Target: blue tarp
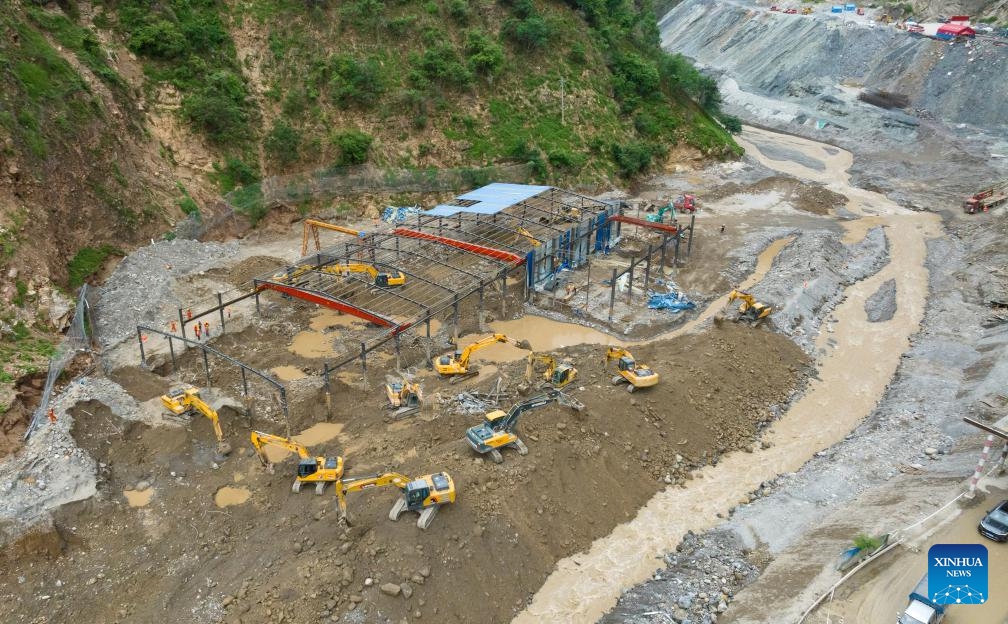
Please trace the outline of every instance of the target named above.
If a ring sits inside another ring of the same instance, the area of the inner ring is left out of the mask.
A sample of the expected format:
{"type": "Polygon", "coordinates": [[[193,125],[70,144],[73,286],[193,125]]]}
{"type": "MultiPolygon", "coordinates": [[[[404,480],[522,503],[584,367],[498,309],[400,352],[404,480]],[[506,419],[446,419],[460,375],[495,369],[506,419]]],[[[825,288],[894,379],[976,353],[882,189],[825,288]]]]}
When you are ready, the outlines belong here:
{"type": "Polygon", "coordinates": [[[843,11],[843,6],[837,5],[835,5],[831,7],[831,13],[842,13],[843,11]]]}
{"type": "Polygon", "coordinates": [[[856,5],[854,4],[845,4],[844,9],[846,11],[855,11],[856,9],[856,5]]]}
{"type": "Polygon", "coordinates": [[[663,293],[656,293],[652,292],[649,297],[648,308],[653,309],[669,309],[679,311],[693,309],[697,306],[683,295],[677,292],[663,293]]]}

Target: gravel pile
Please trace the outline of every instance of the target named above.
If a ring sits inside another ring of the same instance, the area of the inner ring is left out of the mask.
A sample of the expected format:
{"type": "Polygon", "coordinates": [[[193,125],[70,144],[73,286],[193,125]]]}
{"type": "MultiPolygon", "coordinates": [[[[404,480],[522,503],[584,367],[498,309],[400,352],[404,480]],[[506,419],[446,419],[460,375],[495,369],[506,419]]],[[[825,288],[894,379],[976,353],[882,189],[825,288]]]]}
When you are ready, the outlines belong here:
{"type": "Polygon", "coordinates": [[[161,309],[167,305],[182,306],[173,289],[174,281],[182,277],[220,265],[223,260],[235,256],[240,248],[236,241],[223,244],[177,239],[169,241],[159,241],[135,251],[124,259],[99,291],[101,297],[95,315],[95,332],[104,347],[112,346],[135,334],[137,324],[156,323],[161,309]]]}
{"type": "Polygon", "coordinates": [[[887,240],[881,228],[872,228],[861,242],[851,245],[844,245],[837,239],[837,235],[826,232],[812,232],[800,235],[775,259],[773,271],[751,291],[758,301],[766,302],[775,308],[771,321],[776,328],[792,338],[808,353],[812,353],[822,320],[843,298],[844,288],[877,272],[888,260],[887,240]]]}
{"type": "Polygon", "coordinates": [[[713,624],[728,607],[738,589],[758,575],[759,569],[734,535],[725,531],[712,531],[699,535],[690,531],[674,552],[665,556],[667,568],[655,574],[652,580],[629,591],[620,598],[615,608],[599,621],[605,624],[629,623],[673,622],[677,624],[713,624]],[[652,618],[659,614],[665,617],[659,619],[652,618]]]}

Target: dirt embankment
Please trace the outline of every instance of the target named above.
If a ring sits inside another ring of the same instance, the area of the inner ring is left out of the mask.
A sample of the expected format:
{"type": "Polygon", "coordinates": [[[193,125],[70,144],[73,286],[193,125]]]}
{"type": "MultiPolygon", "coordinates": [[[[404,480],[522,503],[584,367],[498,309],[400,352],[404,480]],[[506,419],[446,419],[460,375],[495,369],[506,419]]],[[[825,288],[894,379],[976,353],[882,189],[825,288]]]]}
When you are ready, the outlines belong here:
{"type": "MultiPolygon", "coordinates": [[[[188,430],[121,424],[103,405],[78,405],[73,435],[102,463],[97,497],[56,511],[56,526],[67,545],[64,550],[37,549],[0,572],[0,614],[5,621],[30,621],[40,595],[47,595],[51,618],[62,621],[152,621],[183,609],[197,621],[311,621],[352,611],[348,621],[423,620],[454,622],[505,621],[536,591],[557,560],[584,548],[625,520],[666,483],[684,483],[693,469],[732,449],[752,447],[757,431],[772,418],[771,406],[783,404],[802,379],[805,357],[793,343],[774,333],[730,325],[706,333],[636,348],[635,355],[664,375],[661,385],[632,394],[611,383],[612,371],[602,369],[602,347],[581,346],[570,350],[581,374],[569,391],[587,406],[581,414],[552,405],[525,414],[519,430],[531,453],[523,458],[508,450],[501,466],[477,459],[461,437],[479,417],[450,415],[440,406],[411,420],[387,423],[380,388],[367,392],[339,383],[332,421],[344,426],[339,437],[312,450],[346,457],[348,474],[359,475],[392,469],[411,475],[446,469],[459,487],[457,503],[442,510],[429,531],[418,531],[411,515],[394,524],[385,517],[396,495],[385,489],[349,495],[354,526],[346,531],[337,524],[334,497],[290,492],[293,468],[289,459],[270,476],[249,452],[245,420],[229,414],[223,428],[236,451],[220,470],[212,470],[213,435],[205,418],[192,421],[188,430]],[[248,503],[220,509],[212,497],[223,486],[246,488],[253,494],[248,503]],[[121,491],[148,487],[155,491],[147,507],[128,508],[121,491]],[[378,589],[388,582],[399,586],[399,596],[389,596],[378,589]]],[[[323,415],[324,396],[316,391],[294,398],[293,427],[301,430],[323,415]]],[[[426,395],[448,397],[465,388],[425,376],[426,395]]],[[[150,393],[154,380],[134,372],[121,372],[131,384],[150,393]]],[[[515,384],[524,371],[524,363],[496,364],[515,384]]],[[[253,421],[254,428],[276,428],[274,423],[253,421]]]]}

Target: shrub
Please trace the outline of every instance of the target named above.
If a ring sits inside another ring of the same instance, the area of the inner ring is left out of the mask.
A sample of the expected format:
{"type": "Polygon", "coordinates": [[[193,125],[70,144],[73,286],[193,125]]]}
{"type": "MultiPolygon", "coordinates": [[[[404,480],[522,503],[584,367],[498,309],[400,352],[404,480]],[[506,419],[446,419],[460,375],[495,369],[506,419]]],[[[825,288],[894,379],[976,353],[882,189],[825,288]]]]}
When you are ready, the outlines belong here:
{"type": "Polygon", "coordinates": [[[503,66],[504,58],[504,52],[502,47],[482,32],[476,30],[467,32],[465,51],[470,65],[474,72],[488,76],[496,75],[503,66]]]}
{"type": "Polygon", "coordinates": [[[421,55],[411,55],[411,63],[423,77],[432,81],[461,88],[469,86],[472,81],[472,73],[459,59],[457,52],[453,45],[444,40],[425,49],[421,55]]]}
{"type": "Polygon", "coordinates": [[[159,19],[139,27],[130,34],[127,43],[128,48],[136,54],[159,59],[170,59],[180,57],[188,53],[190,46],[185,36],[175,23],[163,19],[159,19]]]}
{"type": "Polygon", "coordinates": [[[614,92],[618,98],[625,100],[632,100],[636,97],[645,98],[650,98],[660,94],[660,76],[658,67],[653,62],[633,53],[626,53],[616,57],[612,62],[614,92]]]}
{"type": "Polygon", "coordinates": [[[330,57],[328,63],[331,74],[329,82],[329,88],[332,100],[344,108],[354,105],[371,106],[385,92],[385,79],[382,74],[380,65],[376,59],[372,58],[359,60],[349,55],[340,54],[330,57]]]}
{"type": "Polygon", "coordinates": [[[337,163],[339,165],[349,165],[360,164],[366,162],[370,148],[373,142],[373,137],[357,129],[353,129],[335,133],[332,139],[333,144],[338,147],[340,154],[337,163]]]}
{"type": "Polygon", "coordinates": [[[254,183],[260,179],[258,171],[237,157],[228,157],[223,165],[213,163],[214,172],[210,177],[218,186],[221,192],[226,194],[238,187],[254,183]]]}
{"type": "Polygon", "coordinates": [[[468,22],[470,15],[469,3],[465,0],[450,0],[448,3],[447,10],[450,17],[460,24],[465,24],[468,22]]]}
{"type": "Polygon", "coordinates": [[[281,119],[276,121],[265,139],[263,144],[266,151],[274,161],[286,166],[298,160],[301,141],[300,133],[281,119]]]}
{"type": "Polygon", "coordinates": [[[623,176],[628,177],[641,173],[648,168],[655,153],[654,149],[651,145],[641,142],[633,142],[625,144],[614,144],[612,147],[612,156],[618,167],[620,172],[623,176]]]}
{"type": "Polygon", "coordinates": [[[583,167],[586,161],[586,155],[574,153],[563,149],[556,149],[548,153],[548,161],[555,168],[571,172],[577,172],[583,167]]]}
{"type": "Polygon", "coordinates": [[[247,94],[244,82],[229,70],[220,70],[209,75],[199,88],[183,98],[181,110],[184,117],[203,131],[212,142],[220,144],[235,143],[244,139],[249,115],[245,107],[245,102],[247,94]]]}
{"type": "Polygon", "coordinates": [[[553,35],[555,30],[542,16],[533,15],[524,19],[510,18],[505,21],[501,31],[516,44],[528,50],[534,50],[545,46],[553,35]]]}

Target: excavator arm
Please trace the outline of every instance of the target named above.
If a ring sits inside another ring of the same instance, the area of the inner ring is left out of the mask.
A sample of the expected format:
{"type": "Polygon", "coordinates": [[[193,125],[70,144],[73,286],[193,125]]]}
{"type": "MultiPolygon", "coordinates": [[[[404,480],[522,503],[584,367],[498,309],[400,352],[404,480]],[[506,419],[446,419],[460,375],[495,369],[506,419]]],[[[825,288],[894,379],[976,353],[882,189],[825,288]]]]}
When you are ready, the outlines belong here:
{"type": "Polygon", "coordinates": [[[324,267],[320,270],[325,273],[340,275],[347,273],[365,273],[369,275],[374,283],[379,286],[399,286],[405,283],[405,275],[400,271],[393,273],[386,273],[381,271],[376,267],[372,265],[364,263],[348,263],[346,264],[335,264],[324,267]]]}
{"type": "Polygon", "coordinates": [[[336,490],[341,519],[347,520],[347,509],[345,497],[347,493],[359,491],[374,487],[382,487],[393,485],[401,490],[405,490],[407,485],[412,480],[407,476],[397,473],[389,472],[366,477],[345,479],[336,483],[336,490]]]}
{"type": "Polygon", "coordinates": [[[265,433],[257,431],[251,431],[251,442],[262,464],[267,467],[271,464],[264,451],[264,447],[271,444],[278,446],[295,453],[302,459],[310,459],[311,455],[305,446],[295,441],[272,434],[265,433]]]}
{"type": "Polygon", "coordinates": [[[470,358],[473,353],[481,349],[496,343],[505,343],[510,344],[520,349],[529,349],[528,343],[524,341],[519,341],[502,334],[493,334],[471,344],[463,350],[458,360],[462,367],[467,367],[470,358]]]}
{"type": "Polygon", "coordinates": [[[527,360],[526,375],[526,383],[532,384],[535,372],[534,369],[536,363],[544,364],[546,369],[543,375],[548,381],[552,376],[556,368],[557,364],[556,358],[548,354],[540,354],[530,353],[527,360]]]}
{"type": "Polygon", "coordinates": [[[160,397],[162,405],[177,416],[189,412],[198,412],[208,419],[212,425],[218,445],[219,460],[223,462],[223,457],[230,453],[230,445],[226,442],[221,428],[217,411],[201,399],[197,388],[191,387],[181,390],[176,390],[160,397]]]}

